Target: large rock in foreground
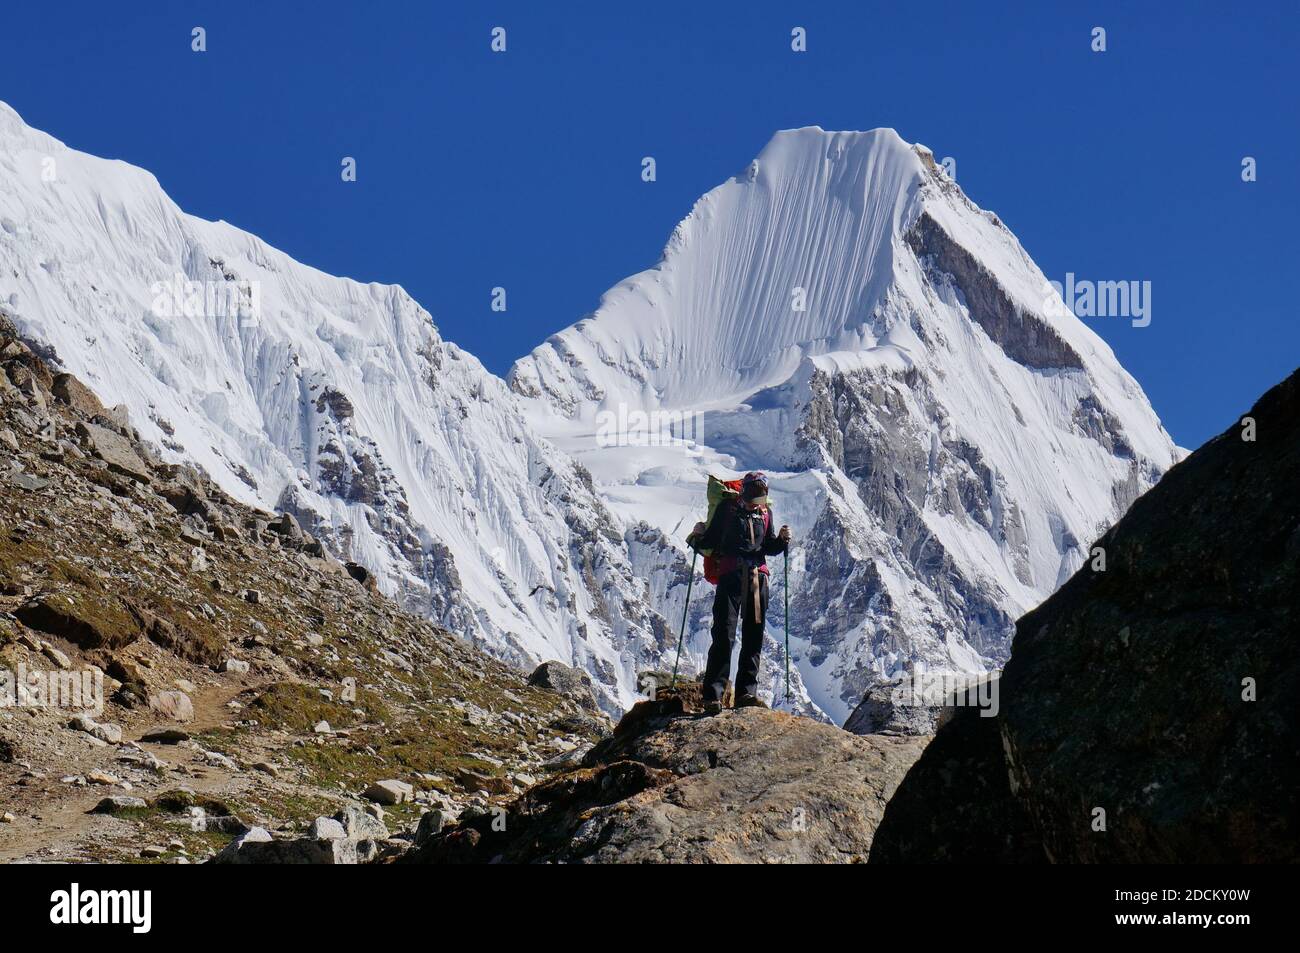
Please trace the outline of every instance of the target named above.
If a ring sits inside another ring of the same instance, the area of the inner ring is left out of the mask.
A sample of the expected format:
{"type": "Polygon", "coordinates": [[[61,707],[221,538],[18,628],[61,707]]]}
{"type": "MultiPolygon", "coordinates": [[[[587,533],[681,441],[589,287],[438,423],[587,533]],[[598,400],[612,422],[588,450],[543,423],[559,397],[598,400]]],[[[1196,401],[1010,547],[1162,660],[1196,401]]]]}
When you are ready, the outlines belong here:
{"type": "Polygon", "coordinates": [[[955,719],[944,727],[890,804],[871,855],[873,860],[979,859],[969,848],[972,838],[989,838],[988,817],[1004,822],[991,849],[1025,850],[1023,816],[1048,858],[1057,862],[1164,863],[1297,862],[1300,856],[1300,653],[1300,378],[1299,372],[1263,396],[1246,417],[1170,471],[1098,542],[1106,568],[1094,558],[1042,606],[1021,618],[999,693],[998,745],[978,718],[955,719]],[[953,778],[1005,778],[976,798],[970,785],[954,787],[953,778]]]}
{"type": "Polygon", "coordinates": [[[865,861],[886,803],[924,745],[924,739],[857,736],[811,720],[762,709],[730,710],[712,718],[688,714],[680,698],[639,703],[620,723],[613,736],[593,749],[580,767],[532,787],[510,806],[504,818],[485,815],[453,827],[410,855],[409,860],[428,862],[561,862],[812,863],[865,861]]]}
{"type": "Polygon", "coordinates": [[[877,830],[869,859],[871,863],[1044,863],[1048,858],[1024,808],[1012,793],[1002,757],[998,718],[983,716],[979,707],[957,708],[905,778],[877,830]]]}

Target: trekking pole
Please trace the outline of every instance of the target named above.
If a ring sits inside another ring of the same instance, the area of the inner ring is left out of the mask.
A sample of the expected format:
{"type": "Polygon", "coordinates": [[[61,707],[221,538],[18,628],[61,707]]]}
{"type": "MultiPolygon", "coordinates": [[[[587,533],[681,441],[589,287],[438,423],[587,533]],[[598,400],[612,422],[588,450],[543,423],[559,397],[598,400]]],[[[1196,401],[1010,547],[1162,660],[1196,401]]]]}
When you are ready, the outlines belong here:
{"type": "Polygon", "coordinates": [[[693,556],[684,609],[682,623],[679,633],[679,637],[670,688],[675,689],[681,652],[684,638],[684,632],[689,611],[689,602],[693,581],[698,551],[693,549],[693,556]]]}
{"type": "Polygon", "coordinates": [[[788,548],[783,555],[785,621],[784,629],[785,637],[785,700],[788,705],[790,701],[790,661],[789,638],[789,599],[788,548]]]}

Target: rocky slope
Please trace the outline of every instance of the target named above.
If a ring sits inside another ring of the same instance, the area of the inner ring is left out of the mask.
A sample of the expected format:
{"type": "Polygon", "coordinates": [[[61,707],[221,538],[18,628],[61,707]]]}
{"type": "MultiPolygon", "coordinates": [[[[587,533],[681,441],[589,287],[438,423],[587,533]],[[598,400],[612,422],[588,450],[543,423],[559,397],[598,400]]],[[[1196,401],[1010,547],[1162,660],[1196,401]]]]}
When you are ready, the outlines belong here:
{"type": "Polygon", "coordinates": [[[282,850],[301,851],[342,827],[345,834],[323,852],[331,859],[362,859],[407,847],[425,811],[425,829],[489,808],[586,748],[606,727],[590,692],[555,672],[531,685],[523,675],[387,600],[361,566],[340,564],[288,514],[271,514],[241,504],[196,470],[162,461],[140,437],[123,407],[107,408],[74,376],[56,372],[0,317],[0,860],[203,859],[253,827],[282,850]]]}
{"type": "Polygon", "coordinates": [[[970,710],[941,729],[889,805],[871,852],[871,861],[1012,860],[1036,856],[1057,862],[1162,863],[1297,862],[1299,854],[1300,664],[1295,641],[1300,621],[1300,501],[1294,493],[1300,468],[1300,371],[1270,391],[1239,421],[1174,468],[1098,541],[1105,554],[1104,570],[1083,567],[1049,600],[1020,619],[1011,657],[1001,678],[1000,713],[991,719],[970,710]]]}
{"type": "Polygon", "coordinates": [[[577,767],[530,788],[497,817],[472,818],[446,830],[406,856],[405,861],[428,863],[839,863],[864,862],[887,801],[924,744],[923,738],[859,737],[813,720],[758,708],[731,710],[706,718],[688,703],[689,695],[662,693],[657,700],[641,702],[621,720],[612,737],[599,743],[577,767]]]}
{"type": "MultiPolygon", "coordinates": [[[[926,667],[977,673],[1005,662],[1016,618],[1046,597],[1082,563],[1086,544],[1102,532],[1178,458],[1139,386],[1095,333],[1060,306],[1046,279],[1004,223],[969,200],[922,146],[905,143],[893,130],[835,132],[806,128],[779,132],[745,171],[706,194],[676,228],[657,265],[610,288],[594,313],[547,340],[512,368],[509,385],[531,403],[538,429],[582,461],[618,518],[655,527],[675,546],[695,519],[706,473],[780,469],[771,486],[778,512],[795,530],[791,615],[799,674],[817,705],[841,723],[873,683],[926,667]],[[626,425],[611,439],[611,421],[626,425]]],[[[659,566],[632,553],[639,574],[654,580],[659,566]]],[[[708,627],[695,626],[692,649],[703,652],[708,627]]]]}

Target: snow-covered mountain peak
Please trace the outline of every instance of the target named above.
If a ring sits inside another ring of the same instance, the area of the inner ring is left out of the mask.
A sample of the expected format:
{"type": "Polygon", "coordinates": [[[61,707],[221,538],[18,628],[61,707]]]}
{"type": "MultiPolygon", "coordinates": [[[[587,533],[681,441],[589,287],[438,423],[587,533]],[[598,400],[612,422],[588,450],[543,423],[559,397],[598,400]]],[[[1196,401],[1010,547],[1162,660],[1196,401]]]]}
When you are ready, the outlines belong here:
{"type": "Polygon", "coordinates": [[[871,341],[866,325],[892,276],[893,240],[908,222],[925,171],[920,156],[890,128],[863,132],[830,132],[808,127],[777,133],[746,170],[704,195],[676,228],[658,265],[625,280],[605,294],[592,316],[549,340],[511,370],[511,384],[524,395],[548,394],[563,411],[573,414],[583,402],[648,401],[663,407],[686,407],[752,392],[787,376],[807,353],[857,348],[871,341]]]}
{"type": "Polygon", "coordinates": [[[906,143],[893,129],[834,133],[812,127],[778,132],[746,170],[704,195],[675,230],[659,262],[607,291],[593,314],[547,340],[511,369],[509,384],[532,404],[539,427],[586,464],[617,512],[674,533],[693,519],[691,507],[708,471],[785,470],[771,493],[806,546],[802,587],[792,594],[805,644],[800,671],[824,711],[844,715],[870,679],[922,664],[969,670],[995,665],[1005,656],[1013,618],[1043,599],[1082,562],[1088,546],[1178,455],[1139,387],[1096,333],[1051,300],[1051,285],[1000,218],[971,202],[925,147],[906,143]],[[642,439],[592,440],[604,421],[653,419],[656,413],[691,423],[689,438],[651,453],[642,439]],[[658,487],[695,486],[671,499],[658,487]]]}

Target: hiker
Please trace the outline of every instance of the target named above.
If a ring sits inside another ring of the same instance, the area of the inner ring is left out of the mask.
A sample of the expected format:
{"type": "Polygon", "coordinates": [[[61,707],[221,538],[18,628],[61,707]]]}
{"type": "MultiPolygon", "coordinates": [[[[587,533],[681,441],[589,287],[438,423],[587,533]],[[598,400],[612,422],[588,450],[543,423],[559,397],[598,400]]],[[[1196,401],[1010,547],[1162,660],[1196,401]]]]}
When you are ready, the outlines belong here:
{"type": "Polygon", "coordinates": [[[745,474],[738,495],[720,501],[708,525],[698,522],[686,542],[698,551],[710,551],[717,559],[717,587],[713,610],[712,640],[703,680],[703,699],[706,713],[713,714],[720,712],[728,675],[738,616],[741,622],[742,640],[735,685],[734,707],[763,706],[756,694],[768,597],[768,572],[765,556],[786,552],[790,538],[789,526],[783,525],[778,533],[773,533],[766,476],[759,471],[745,474]]]}

